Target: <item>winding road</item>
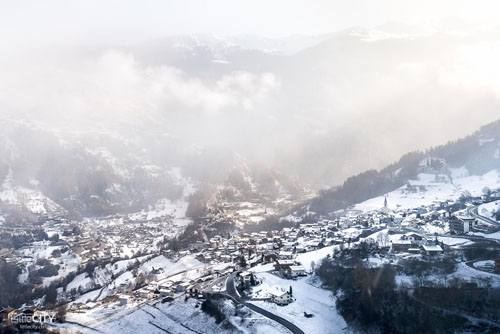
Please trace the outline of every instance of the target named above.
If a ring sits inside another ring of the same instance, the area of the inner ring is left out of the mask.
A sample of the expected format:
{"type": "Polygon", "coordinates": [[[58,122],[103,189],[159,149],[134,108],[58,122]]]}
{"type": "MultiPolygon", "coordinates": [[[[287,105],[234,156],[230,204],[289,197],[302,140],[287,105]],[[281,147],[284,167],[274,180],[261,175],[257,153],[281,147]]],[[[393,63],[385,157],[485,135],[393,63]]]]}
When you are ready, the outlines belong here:
{"type": "Polygon", "coordinates": [[[467,209],[468,214],[469,214],[474,217],[487,223],[491,224],[495,226],[500,227],[500,222],[497,222],[497,221],[487,217],[483,216],[478,213],[478,210],[479,206],[475,206],[467,209]]]}
{"type": "Polygon", "coordinates": [[[236,277],[236,273],[232,273],[228,278],[226,282],[226,293],[221,293],[222,296],[228,297],[237,303],[241,304],[258,313],[272,320],[277,322],[285,327],[294,334],[305,334],[301,329],[291,322],[277,315],[259,307],[251,303],[247,303],[238,293],[235,286],[234,279],[236,277]]]}
{"type": "MultiPolygon", "coordinates": [[[[497,274],[498,276],[498,273],[494,272],[495,271],[485,269],[483,268],[474,266],[474,263],[482,260],[473,260],[465,262],[466,265],[471,268],[475,270],[482,271],[486,273],[493,274],[497,274]]],[[[487,258],[486,260],[488,260],[487,258]]]]}

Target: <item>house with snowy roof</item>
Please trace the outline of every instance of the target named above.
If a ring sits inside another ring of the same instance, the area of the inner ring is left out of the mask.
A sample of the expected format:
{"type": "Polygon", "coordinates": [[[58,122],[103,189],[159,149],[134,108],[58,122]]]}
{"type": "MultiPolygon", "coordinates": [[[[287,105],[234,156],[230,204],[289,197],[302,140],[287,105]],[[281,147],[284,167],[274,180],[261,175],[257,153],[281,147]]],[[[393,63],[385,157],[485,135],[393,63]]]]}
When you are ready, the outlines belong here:
{"type": "Polygon", "coordinates": [[[443,249],[438,245],[422,245],[421,248],[425,255],[430,256],[435,256],[440,254],[443,253],[443,249]]]}
{"type": "Polygon", "coordinates": [[[294,301],[295,300],[289,291],[284,291],[277,289],[273,289],[269,291],[270,296],[271,296],[270,300],[278,305],[282,306],[287,305],[294,301]]]}
{"type": "Polygon", "coordinates": [[[407,252],[410,247],[411,249],[412,243],[410,240],[405,240],[399,239],[401,240],[393,240],[392,243],[392,251],[397,252],[407,252]]]}
{"type": "Polygon", "coordinates": [[[290,278],[296,278],[300,276],[307,276],[306,271],[304,266],[300,265],[293,265],[289,267],[287,271],[287,276],[290,278]]]}
{"type": "Polygon", "coordinates": [[[282,260],[280,259],[275,261],[275,270],[277,271],[281,271],[286,272],[290,267],[291,266],[295,264],[295,261],[291,260],[282,260]]]}

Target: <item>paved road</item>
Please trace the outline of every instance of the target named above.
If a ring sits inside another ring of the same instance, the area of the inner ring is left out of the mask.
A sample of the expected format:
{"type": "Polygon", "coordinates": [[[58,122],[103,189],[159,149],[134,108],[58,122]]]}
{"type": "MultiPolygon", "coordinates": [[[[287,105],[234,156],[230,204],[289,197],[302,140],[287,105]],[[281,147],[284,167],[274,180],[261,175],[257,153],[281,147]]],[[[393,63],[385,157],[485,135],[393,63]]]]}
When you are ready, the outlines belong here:
{"type": "Polygon", "coordinates": [[[294,334],[305,334],[301,329],[289,321],[272,313],[257,306],[253,304],[245,302],[243,298],[240,296],[235,287],[234,280],[236,273],[232,273],[229,277],[226,282],[226,291],[228,296],[233,300],[270,319],[279,323],[285,327],[289,330],[294,334]]]}
{"type": "Polygon", "coordinates": [[[494,225],[498,227],[500,226],[500,222],[497,222],[497,221],[487,217],[483,216],[478,213],[478,206],[475,206],[467,209],[468,214],[480,220],[482,220],[486,222],[487,223],[494,225]]]}
{"type": "MultiPolygon", "coordinates": [[[[473,261],[469,261],[465,262],[466,265],[471,268],[475,270],[476,270],[491,274],[500,275],[500,274],[496,272],[493,270],[489,270],[479,267],[475,267],[473,264],[476,262],[482,261],[480,260],[471,260],[473,261]]],[[[487,260],[489,260],[488,258],[487,260]]]]}

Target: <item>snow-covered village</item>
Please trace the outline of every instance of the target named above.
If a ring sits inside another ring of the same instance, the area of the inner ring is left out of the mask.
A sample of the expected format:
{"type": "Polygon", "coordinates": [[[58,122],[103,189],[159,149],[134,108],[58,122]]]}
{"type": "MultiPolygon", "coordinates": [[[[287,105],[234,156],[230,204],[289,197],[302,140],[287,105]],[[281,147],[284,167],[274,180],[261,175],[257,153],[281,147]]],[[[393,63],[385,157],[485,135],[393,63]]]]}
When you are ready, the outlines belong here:
{"type": "MultiPolygon", "coordinates": [[[[6,308],[1,312],[4,326],[15,324],[28,315],[51,330],[70,333],[149,331],[188,332],[269,332],[326,333],[355,332],[336,310],[336,294],[329,289],[330,282],[324,277],[325,263],[359,250],[365,252],[362,262],[367,269],[392,267],[396,289],[419,289],[428,286],[454,286],[466,291],[500,285],[500,259],[498,255],[500,236],[499,208],[500,204],[500,175],[496,169],[481,176],[470,176],[462,169],[451,170],[451,174],[441,174],[431,166],[431,159],[427,158],[420,162],[420,169],[425,172],[401,188],[325,216],[318,215],[305,207],[279,219],[279,224],[287,227],[251,232],[237,226],[259,226],[255,222],[264,222],[273,208],[260,207],[257,203],[214,200],[198,230],[190,232],[203,235],[197,242],[183,243],[182,237],[187,231],[184,215],[162,210],[105,219],[76,221],[41,214],[38,228],[41,240],[34,240],[17,249],[2,249],[2,258],[9,264],[19,266],[23,270],[16,279],[21,283],[37,280],[33,301],[18,309],[6,308]],[[241,207],[255,220],[253,225],[242,224],[238,212],[241,207]],[[143,219],[130,219],[139,216],[143,219]]],[[[481,329],[498,330],[498,315],[496,310],[490,309],[488,318],[467,312],[461,313],[472,331],[481,329]]],[[[20,237],[27,234],[2,225],[1,231],[20,237]]]]}
{"type": "Polygon", "coordinates": [[[348,1],[304,0],[185,0],[181,1],[95,0],[1,0],[0,9],[0,334],[339,334],[500,334],[500,48],[499,1],[490,0],[352,0],[348,1]]]}

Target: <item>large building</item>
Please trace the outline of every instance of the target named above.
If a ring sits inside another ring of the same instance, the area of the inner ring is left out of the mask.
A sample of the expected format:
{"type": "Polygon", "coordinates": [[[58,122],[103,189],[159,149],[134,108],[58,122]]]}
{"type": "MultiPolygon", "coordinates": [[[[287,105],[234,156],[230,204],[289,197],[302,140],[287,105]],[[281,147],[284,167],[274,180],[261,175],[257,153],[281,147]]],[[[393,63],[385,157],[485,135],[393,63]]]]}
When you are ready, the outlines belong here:
{"type": "Polygon", "coordinates": [[[450,231],[451,233],[460,234],[468,233],[471,230],[476,226],[476,220],[475,218],[467,217],[460,217],[452,216],[449,220],[449,225],[450,231]]]}

